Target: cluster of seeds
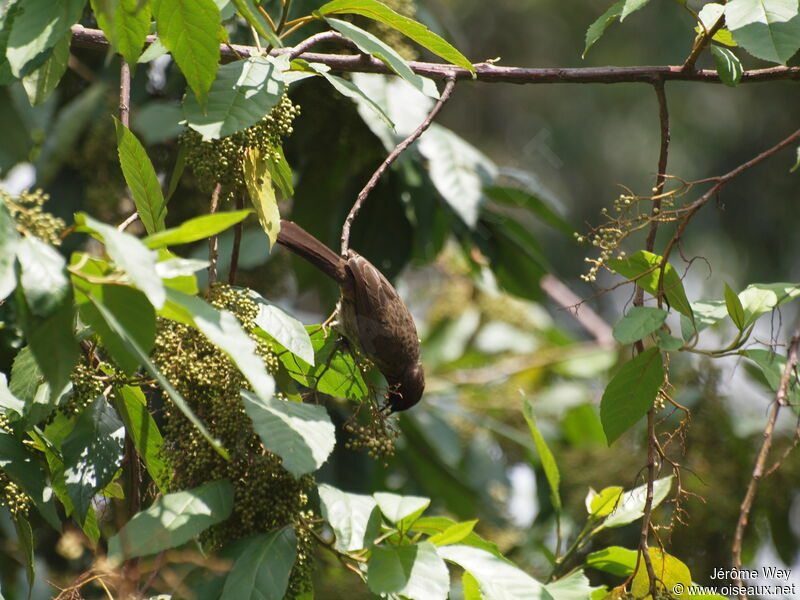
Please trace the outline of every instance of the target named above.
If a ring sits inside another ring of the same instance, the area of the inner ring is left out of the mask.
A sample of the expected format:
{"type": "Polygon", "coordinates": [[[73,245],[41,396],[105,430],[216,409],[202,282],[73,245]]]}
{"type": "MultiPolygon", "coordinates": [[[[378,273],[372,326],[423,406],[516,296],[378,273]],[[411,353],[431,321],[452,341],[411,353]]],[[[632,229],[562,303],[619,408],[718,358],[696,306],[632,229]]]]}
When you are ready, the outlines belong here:
{"type": "Polygon", "coordinates": [[[60,236],[66,228],[64,220],[44,211],[43,204],[48,201],[50,197],[40,189],[32,191],[24,191],[17,195],[13,195],[0,189],[0,197],[6,204],[16,223],[17,230],[21,233],[39,238],[43,241],[53,245],[60,245],[61,241],[60,236]]]}
{"type": "Polygon", "coordinates": [[[209,191],[218,183],[226,187],[245,188],[243,168],[245,152],[248,148],[258,148],[266,159],[279,160],[280,156],[281,139],[291,134],[293,130],[293,122],[300,112],[300,108],[292,103],[288,96],[284,95],[270,113],[257,124],[224,138],[204,141],[199,133],[190,129],[180,136],[179,142],[186,150],[186,161],[190,166],[202,189],[209,191]]]}
{"type": "Polygon", "coordinates": [[[23,517],[27,517],[31,501],[30,497],[17,485],[11,480],[5,472],[0,471],[0,507],[5,507],[15,519],[19,516],[23,517]]]}
{"type": "Polygon", "coordinates": [[[399,431],[392,427],[383,415],[374,410],[370,422],[365,425],[359,424],[355,421],[356,415],[344,425],[344,429],[352,436],[345,444],[345,448],[356,451],[366,450],[369,456],[376,460],[381,459],[385,460],[395,455],[395,442],[399,435],[399,431]]]}
{"type": "MultiPolygon", "coordinates": [[[[282,459],[264,448],[245,411],[239,392],[248,388],[248,383],[227,355],[213,345],[195,329],[173,321],[159,319],[152,359],[210,431],[230,453],[230,460],[225,460],[214,450],[181,412],[165,396],[164,455],[173,469],[172,488],[177,489],[192,488],[213,480],[225,478],[232,482],[235,490],[234,511],[228,519],[204,532],[203,543],[211,549],[219,548],[241,537],[294,524],[298,540],[297,558],[290,580],[290,591],[286,598],[294,598],[308,590],[312,565],[311,561],[314,545],[313,535],[300,525],[314,520],[315,516],[308,505],[315,486],[314,478],[309,474],[296,479],[282,465],[282,459]]],[[[277,369],[278,360],[273,351],[254,332],[258,307],[245,291],[226,285],[215,285],[209,293],[209,301],[218,308],[228,310],[236,316],[251,338],[258,342],[258,353],[270,370],[277,369]]]]}
{"type": "Polygon", "coordinates": [[[97,398],[104,390],[107,385],[101,378],[97,376],[97,371],[84,363],[79,363],[75,367],[70,375],[70,379],[72,383],[72,393],[68,401],[61,403],[58,407],[58,411],[67,416],[79,414],[97,398]]]}

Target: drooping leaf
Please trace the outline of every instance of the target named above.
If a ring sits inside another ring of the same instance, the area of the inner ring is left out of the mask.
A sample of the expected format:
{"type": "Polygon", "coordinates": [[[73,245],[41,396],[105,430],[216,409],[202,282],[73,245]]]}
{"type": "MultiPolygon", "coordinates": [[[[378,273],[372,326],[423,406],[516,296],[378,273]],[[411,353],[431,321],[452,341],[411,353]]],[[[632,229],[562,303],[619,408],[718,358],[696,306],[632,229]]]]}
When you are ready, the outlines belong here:
{"type": "Polygon", "coordinates": [[[611,546],[591,553],[586,558],[586,565],[599,570],[610,573],[619,577],[626,577],[634,571],[637,560],[637,551],[617,546],[611,546]]]}
{"type": "MultiPolygon", "coordinates": [[[[600,529],[614,528],[628,524],[642,517],[646,503],[647,485],[643,484],[623,494],[612,513],[600,524],[600,529]]],[[[658,506],[668,495],[672,485],[672,475],[654,481],[653,490],[653,507],[658,506]]]]}
{"type": "Polygon", "coordinates": [[[297,540],[294,532],[289,526],[279,530],[250,537],[243,544],[236,558],[231,571],[226,577],[221,598],[249,600],[283,600],[297,553],[297,540]]]}
{"type": "Polygon", "coordinates": [[[614,327],[613,331],[613,335],[616,340],[623,344],[630,344],[644,338],[648,335],[659,329],[666,319],[668,313],[664,310],[652,307],[643,307],[635,306],[630,309],[614,327]]]}
{"type": "Polygon", "coordinates": [[[220,57],[218,32],[220,21],[220,12],[213,0],[152,0],[151,5],[157,26],[159,39],[171,53],[201,106],[205,106],[209,99],[209,92],[217,70],[220,57]]]}
{"type": "Polygon", "coordinates": [[[270,303],[251,290],[248,295],[257,305],[260,311],[254,320],[257,326],[287,349],[310,365],[314,366],[314,349],[309,334],[301,322],[275,305],[270,303]]]}
{"type": "Polygon", "coordinates": [[[800,284],[790,283],[775,283],[759,284],[749,284],[738,296],[742,304],[745,317],[744,326],[749,327],[762,315],[771,311],[781,305],[800,297],[800,284]]]}
{"type": "Polygon", "coordinates": [[[454,64],[474,72],[474,67],[462,54],[447,42],[429,30],[423,25],[399,14],[392,10],[384,4],[375,0],[333,0],[319,8],[319,12],[324,15],[343,13],[358,14],[377,21],[394,28],[440,57],[454,64]]]}
{"type": "Polygon", "coordinates": [[[153,249],[195,242],[218,234],[243,220],[253,212],[249,209],[236,211],[214,213],[193,218],[183,222],[177,227],[157,232],[142,239],[143,243],[148,247],[153,249]]]}
{"type": "Polygon", "coordinates": [[[26,236],[19,243],[16,251],[21,268],[21,274],[20,281],[28,307],[33,314],[42,317],[46,317],[50,315],[62,304],[69,293],[69,282],[65,270],[66,262],[60,253],[51,245],[31,236],[26,236]]]}
{"type": "Polygon", "coordinates": [[[163,550],[176,547],[188,541],[209,527],[226,519],[233,509],[234,489],[228,480],[216,480],[192,489],[168,494],[158,500],[145,510],[134,515],[109,541],[109,558],[118,560],[157,553],[163,550]]]}
{"type": "Polygon", "coordinates": [[[282,73],[283,69],[288,69],[287,57],[258,56],[232,62],[221,66],[209,90],[207,105],[201,105],[194,94],[187,94],[183,107],[188,126],[201,134],[204,139],[213,139],[222,138],[256,124],[278,103],[285,89],[282,73]]]}
{"type": "Polygon", "coordinates": [[[132,132],[114,116],[117,139],[117,149],[121,167],[127,184],[131,191],[138,214],[147,232],[153,234],[165,229],[166,203],[154,168],[143,146],[132,132]]]}
{"type": "Polygon", "coordinates": [[[377,546],[373,548],[367,569],[367,584],[372,592],[379,595],[394,594],[413,600],[444,600],[448,599],[449,583],[449,576],[445,561],[439,556],[436,546],[426,541],[417,544],[398,546],[377,546]]]}
{"type": "MultiPolygon", "coordinates": [[[[660,548],[649,548],[649,552],[653,569],[657,578],[656,590],[676,590],[680,584],[680,590],[688,590],[692,585],[691,573],[686,565],[675,557],[663,552],[660,548]]],[[[650,579],[643,560],[640,560],[631,584],[631,593],[646,600],[654,600],[649,593],[650,587],[650,579]]]]}
{"type": "Polygon", "coordinates": [[[383,515],[392,523],[399,523],[405,519],[414,520],[430,505],[430,499],[425,497],[406,495],[402,495],[385,492],[377,492],[373,495],[383,515]]]}
{"type": "Polygon", "coordinates": [[[72,35],[69,31],[54,47],[49,57],[44,63],[22,79],[23,86],[30,102],[31,106],[36,106],[48,99],[58,84],[66,70],[69,57],[70,44],[72,35]]]}
{"type": "Polygon", "coordinates": [[[256,211],[260,224],[270,241],[270,249],[275,246],[280,228],[280,217],[275,190],[272,183],[271,173],[268,167],[269,162],[256,147],[246,149],[243,164],[243,173],[249,197],[256,211]]]}
{"type": "Polygon", "coordinates": [[[650,348],[626,363],[610,381],[601,399],[600,416],[609,445],[643,417],[653,405],[659,390],[664,383],[664,374],[661,353],[655,348],[650,348]]]}
{"type": "Polygon", "coordinates": [[[16,253],[21,239],[16,229],[15,221],[13,219],[5,202],[0,202],[0,302],[7,297],[13,292],[17,284],[16,269],[16,253]]]}
{"type": "Polygon", "coordinates": [[[261,398],[243,389],[241,393],[245,409],[253,424],[253,428],[266,448],[282,458],[284,467],[296,477],[315,471],[327,460],[335,444],[335,429],[325,408],[321,406],[294,402],[277,398],[261,398]]]}
{"type": "Polygon", "coordinates": [[[117,405],[121,418],[137,452],[144,462],[145,466],[153,481],[162,493],[166,493],[169,479],[169,471],[163,456],[163,439],[155,421],[148,411],[145,397],[140,388],[126,385],[116,388],[116,393],[120,396],[120,401],[117,405]]]}
{"type": "Polygon", "coordinates": [[[726,282],[725,284],[724,294],[727,312],[731,319],[740,331],[745,328],[745,316],[743,304],[736,294],[726,282]]]}
{"type": "Polygon", "coordinates": [[[742,64],[736,56],[731,50],[715,45],[711,45],[711,51],[715,61],[717,73],[724,84],[730,87],[735,87],[739,82],[744,71],[742,64]]]}
{"type": "Polygon", "coordinates": [[[336,537],[335,544],[336,549],[341,552],[350,552],[370,547],[380,531],[380,514],[375,499],[371,496],[345,492],[327,484],[320,484],[318,489],[322,514],[333,530],[336,537]]]}
{"type": "Polygon", "coordinates": [[[600,39],[609,25],[619,18],[625,5],[625,0],[620,0],[615,3],[604,13],[590,25],[586,32],[585,41],[585,47],[582,54],[582,58],[584,58],[589,49],[600,39]]]}
{"type": "Polygon", "coordinates": [[[560,481],[560,473],[555,459],[552,453],[538,428],[531,404],[530,399],[526,398],[523,405],[523,414],[535,443],[542,466],[550,488],[550,495],[553,508],[556,513],[560,513],[562,508],[559,489],[560,481]]]}

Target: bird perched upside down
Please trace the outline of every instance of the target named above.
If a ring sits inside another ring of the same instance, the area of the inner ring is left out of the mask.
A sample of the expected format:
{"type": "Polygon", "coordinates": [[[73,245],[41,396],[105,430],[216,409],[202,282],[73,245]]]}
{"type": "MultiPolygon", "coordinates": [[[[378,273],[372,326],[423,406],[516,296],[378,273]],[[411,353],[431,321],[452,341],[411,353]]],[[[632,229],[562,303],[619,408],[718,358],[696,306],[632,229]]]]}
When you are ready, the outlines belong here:
{"type": "Polygon", "coordinates": [[[346,258],[339,255],[292,221],[282,220],[277,240],[281,244],[319,269],[339,285],[341,294],[337,308],[339,325],[345,337],[377,366],[389,384],[388,406],[391,412],[407,410],[420,401],[425,385],[424,372],[420,359],[419,340],[415,324],[406,306],[395,289],[382,273],[366,259],[351,249],[346,258]]]}

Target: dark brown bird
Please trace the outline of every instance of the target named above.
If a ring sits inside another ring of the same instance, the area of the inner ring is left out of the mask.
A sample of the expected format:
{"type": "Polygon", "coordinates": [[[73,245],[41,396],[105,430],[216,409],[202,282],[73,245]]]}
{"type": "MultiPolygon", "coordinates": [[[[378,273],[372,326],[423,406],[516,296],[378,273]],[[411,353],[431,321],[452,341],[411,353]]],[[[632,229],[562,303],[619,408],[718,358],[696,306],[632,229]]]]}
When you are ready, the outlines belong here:
{"type": "Polygon", "coordinates": [[[320,241],[293,222],[282,219],[277,241],[333,279],[340,286],[341,296],[338,305],[338,321],[343,334],[377,366],[389,384],[388,406],[391,412],[407,410],[420,400],[425,386],[424,373],[420,360],[419,341],[415,324],[406,306],[395,289],[382,273],[366,259],[351,249],[346,258],[340,256],[320,241]]]}

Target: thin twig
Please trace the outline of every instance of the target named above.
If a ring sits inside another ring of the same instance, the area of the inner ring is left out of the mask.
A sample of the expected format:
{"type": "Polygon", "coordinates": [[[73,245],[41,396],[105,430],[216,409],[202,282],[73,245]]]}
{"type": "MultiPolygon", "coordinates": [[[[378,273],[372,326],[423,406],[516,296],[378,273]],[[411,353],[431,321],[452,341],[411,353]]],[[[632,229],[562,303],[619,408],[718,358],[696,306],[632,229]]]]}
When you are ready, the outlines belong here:
{"type": "Polygon", "coordinates": [[[120,122],[128,129],[130,125],[130,104],[131,82],[131,76],[130,67],[124,58],[120,58],[121,63],[120,70],[120,81],[119,110],[120,122]]]}
{"type": "MultiPolygon", "coordinates": [[[[722,83],[715,69],[684,71],[682,65],[568,68],[531,68],[499,65],[486,62],[473,65],[475,72],[449,64],[412,61],[408,65],[417,74],[442,81],[452,77],[458,80],[474,80],[493,83],[541,84],[552,83],[622,83],[637,82],[651,84],[656,79],[667,81],[692,81],[710,83],[722,83]]],[[[301,57],[310,62],[320,62],[339,72],[364,72],[392,74],[392,70],[377,58],[352,55],[305,53],[301,57]]],[[[739,84],[784,80],[800,80],[800,67],[777,66],[768,68],[744,71],[739,84]]],[[[101,30],[84,28],[80,25],[73,25],[72,45],[78,47],[106,51],[109,47],[109,42],[101,30]]],[[[255,49],[249,46],[220,44],[220,52],[223,62],[229,62],[251,54],[255,49]]],[[[272,56],[294,51],[292,47],[271,50],[272,56]]],[[[153,43],[157,37],[151,35],[146,38],[147,44],[153,43]]],[[[283,33],[281,38],[291,33],[290,29],[283,33]]],[[[286,25],[291,26],[294,21],[288,21],[286,25]]]]}
{"type": "Polygon", "coordinates": [[[293,60],[305,52],[312,47],[320,43],[329,42],[335,42],[350,47],[356,47],[354,43],[339,33],[334,31],[325,31],[311,36],[299,43],[288,52],[289,59],[293,60]]]}
{"type": "Polygon", "coordinates": [[[281,34],[286,24],[288,16],[291,6],[291,0],[283,0],[282,2],[283,6],[279,22],[277,25],[276,32],[279,36],[281,34]]]}
{"type": "MultiPolygon", "coordinates": [[[[766,462],[773,439],[775,424],[781,408],[787,404],[788,389],[792,374],[798,363],[798,344],[800,344],[800,326],[797,327],[789,344],[786,362],[768,419],[762,434],[763,440],[755,461],[753,471],[740,507],[739,517],[735,531],[734,540],[732,548],[732,567],[738,573],[742,567],[741,552],[744,533],[747,526],[757,487],[764,474],[766,462]]],[[[738,576],[734,581],[739,588],[743,589],[743,582],[738,576]]],[[[746,600],[747,596],[742,590],[738,596],[740,600],[746,600]]]]}
{"type": "MultiPolygon", "coordinates": [[[[210,236],[208,241],[209,249],[208,283],[209,287],[217,281],[217,272],[218,250],[219,246],[218,239],[218,235],[210,236]]],[[[216,213],[219,205],[219,198],[221,191],[221,184],[217,182],[212,193],[210,209],[210,214],[216,213]]]]}
{"type": "Polygon", "coordinates": [[[125,229],[139,218],[138,212],[134,212],[125,219],[117,228],[120,231],[124,231],[125,229]]]}
{"type": "Polygon", "coordinates": [[[454,88],[456,81],[454,77],[449,77],[437,103],[419,126],[405,139],[399,143],[372,175],[367,183],[359,193],[343,225],[341,239],[341,255],[346,255],[348,251],[351,226],[366,199],[383,174],[400,155],[404,151],[426,131],[431,124],[433,120],[450,97],[454,88]]]}
{"type": "MultiPolygon", "coordinates": [[[[699,57],[710,42],[719,29],[721,29],[725,21],[724,13],[711,28],[705,31],[705,32],[702,36],[697,38],[689,55],[683,65],[682,70],[687,71],[693,71],[695,64],[699,57]]],[[[702,27],[703,26],[701,21],[699,21],[702,27]]]]}

